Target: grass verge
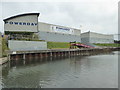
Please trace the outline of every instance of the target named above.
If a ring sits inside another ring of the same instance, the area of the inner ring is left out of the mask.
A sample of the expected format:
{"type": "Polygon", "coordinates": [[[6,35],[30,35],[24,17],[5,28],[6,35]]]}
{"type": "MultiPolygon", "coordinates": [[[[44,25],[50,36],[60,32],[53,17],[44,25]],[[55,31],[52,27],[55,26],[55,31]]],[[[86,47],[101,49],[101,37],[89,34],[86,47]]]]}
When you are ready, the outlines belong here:
{"type": "Polygon", "coordinates": [[[69,48],[70,46],[68,42],[47,42],[47,47],[50,49],[54,49],[65,48],[69,48]]]}
{"type": "Polygon", "coordinates": [[[120,47],[120,44],[113,43],[109,44],[105,44],[107,43],[103,44],[95,44],[93,45],[101,46],[114,47],[120,47]]]}
{"type": "Polygon", "coordinates": [[[7,42],[3,37],[2,40],[2,53],[3,55],[1,56],[6,57],[7,56],[7,52],[5,51],[9,50],[8,45],[7,47],[7,42]]]}

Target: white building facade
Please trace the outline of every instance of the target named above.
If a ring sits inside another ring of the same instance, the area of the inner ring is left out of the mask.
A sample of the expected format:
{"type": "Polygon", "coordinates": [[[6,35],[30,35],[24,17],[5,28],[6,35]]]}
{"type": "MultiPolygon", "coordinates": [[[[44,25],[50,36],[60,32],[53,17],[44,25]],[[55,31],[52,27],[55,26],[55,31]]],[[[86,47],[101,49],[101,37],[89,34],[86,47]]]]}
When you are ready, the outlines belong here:
{"type": "Polygon", "coordinates": [[[85,32],[87,33],[82,33],[81,36],[81,42],[84,43],[88,42],[89,43],[114,43],[114,39],[113,35],[102,34],[93,32],[85,32]]]}
{"type": "Polygon", "coordinates": [[[5,33],[14,32],[27,32],[36,33],[38,36],[40,41],[41,40],[49,41],[60,42],[70,42],[74,41],[81,42],[81,37],[80,39],[81,31],[82,30],[73,28],[57,25],[51,24],[40,22],[38,22],[38,19],[39,13],[25,13],[27,14],[22,14],[7,18],[8,19],[4,19],[4,29],[5,33]]]}
{"type": "MultiPolygon", "coordinates": [[[[81,30],[79,29],[63,26],[51,24],[40,22],[38,22],[39,13],[24,13],[26,14],[21,14],[10,17],[3,20],[4,22],[4,29],[5,35],[6,35],[10,45],[8,45],[11,49],[15,46],[17,51],[18,48],[20,48],[20,50],[24,50],[22,44],[24,45],[28,45],[29,48],[29,44],[26,43],[30,43],[32,48],[29,50],[40,50],[47,49],[47,45],[44,44],[48,44],[43,42],[39,43],[37,41],[38,40],[41,40],[46,42],[50,41],[55,42],[72,42],[77,41],[75,42],[90,43],[112,43],[114,42],[113,35],[107,35],[96,33],[91,32],[83,33],[81,35],[81,30]],[[17,47],[18,45],[19,43],[21,47],[17,47]],[[42,46],[40,49],[39,44],[42,46]],[[37,36],[37,40],[35,38],[35,36],[37,36]],[[21,41],[24,40],[23,42],[21,41]],[[31,42],[28,42],[29,41],[31,42]],[[33,41],[35,42],[32,42],[33,41]]],[[[27,49],[28,51],[28,48],[27,49]]]]}
{"type": "Polygon", "coordinates": [[[59,42],[72,42],[76,41],[77,42],[81,42],[81,31],[82,30],[73,28],[57,25],[51,24],[40,22],[38,24],[38,32],[39,30],[38,34],[39,32],[38,36],[39,34],[39,39],[48,41],[59,42]]]}
{"type": "Polygon", "coordinates": [[[38,19],[39,13],[25,13],[27,14],[22,14],[10,17],[6,19],[4,19],[4,29],[6,33],[7,31],[10,32],[37,32],[38,28],[38,19]]]}
{"type": "Polygon", "coordinates": [[[81,42],[81,36],[80,38],[81,32],[81,30],[73,28],[57,25],[51,24],[40,22],[38,22],[38,19],[39,13],[24,13],[26,14],[21,14],[10,17],[3,20],[4,22],[4,29],[5,35],[7,38],[8,42],[8,46],[11,50],[15,51],[20,50],[20,51],[25,50],[43,50],[47,49],[47,46],[45,42],[49,41],[56,42],[72,42],[76,41],[77,42],[81,42]],[[33,39],[36,35],[38,37],[37,40],[33,39]],[[32,47],[30,48],[24,48],[23,45],[27,45],[24,47],[32,47]],[[41,42],[39,40],[45,41],[40,43],[41,42]],[[26,43],[30,43],[30,45],[28,44],[26,43]],[[40,47],[41,45],[41,49],[40,47]]]}

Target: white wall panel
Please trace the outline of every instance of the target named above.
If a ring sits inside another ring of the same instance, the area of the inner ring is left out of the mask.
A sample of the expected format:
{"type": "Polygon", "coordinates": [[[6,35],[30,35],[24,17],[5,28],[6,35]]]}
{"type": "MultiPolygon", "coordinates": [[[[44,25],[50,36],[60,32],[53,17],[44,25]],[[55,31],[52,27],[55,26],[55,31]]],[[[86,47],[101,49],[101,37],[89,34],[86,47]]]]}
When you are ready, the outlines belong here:
{"type": "Polygon", "coordinates": [[[17,32],[15,31],[20,32],[37,32],[38,30],[37,31],[38,27],[38,19],[37,15],[24,15],[26,16],[21,16],[13,18],[6,20],[5,21],[4,26],[4,30],[6,31],[10,31],[17,32]]]}
{"type": "Polygon", "coordinates": [[[47,42],[33,41],[21,41],[13,40],[9,40],[8,42],[8,46],[10,50],[15,51],[24,51],[37,50],[46,50],[47,48],[47,42]]]}

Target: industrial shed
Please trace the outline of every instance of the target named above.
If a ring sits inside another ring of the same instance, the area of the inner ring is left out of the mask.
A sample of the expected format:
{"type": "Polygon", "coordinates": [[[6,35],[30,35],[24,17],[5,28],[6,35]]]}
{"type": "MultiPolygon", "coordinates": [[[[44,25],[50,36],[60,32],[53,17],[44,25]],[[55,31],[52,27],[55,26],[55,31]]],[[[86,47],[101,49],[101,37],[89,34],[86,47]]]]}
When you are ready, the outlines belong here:
{"type": "Polygon", "coordinates": [[[4,19],[4,26],[5,34],[9,36],[9,37],[13,39],[13,37],[16,38],[16,39],[25,37],[27,38],[31,37],[31,38],[35,37],[31,35],[35,34],[38,35],[39,38],[37,39],[42,40],[48,41],[61,42],[70,42],[74,41],[81,42],[81,37],[80,39],[81,31],[80,29],[73,28],[57,25],[41,22],[38,22],[38,19],[39,13],[24,13],[26,14],[22,14],[14,16],[4,19]],[[27,34],[27,35],[24,34],[28,33],[27,34]]]}
{"type": "Polygon", "coordinates": [[[77,42],[81,42],[81,31],[82,30],[73,28],[57,25],[51,24],[40,22],[38,24],[38,31],[39,39],[48,41],[59,42],[71,42],[76,41],[77,42]]]}
{"type": "Polygon", "coordinates": [[[98,33],[90,32],[82,33],[81,35],[81,30],[76,28],[74,28],[58,25],[52,24],[41,22],[38,21],[38,16],[39,18],[40,13],[23,13],[25,14],[14,15],[16,16],[9,17],[3,20],[4,22],[4,30],[6,39],[8,42],[9,40],[8,45],[11,50],[17,50],[19,49],[18,48],[14,49],[16,48],[13,49],[13,46],[20,45],[19,47],[20,49],[18,50],[44,50],[47,49],[46,41],[47,42],[81,42],[85,44],[93,46],[91,43],[112,43],[114,42],[113,35],[102,34],[98,33]],[[30,48],[25,49],[22,45],[22,44],[27,46],[29,47],[29,43],[28,45],[29,42],[31,46],[30,47],[34,47],[32,48],[30,48]],[[42,46],[40,49],[40,45],[42,46]],[[10,43],[13,42],[15,43],[10,43]]]}
{"type": "Polygon", "coordinates": [[[79,29],[73,28],[57,25],[51,24],[40,22],[38,22],[38,16],[41,14],[39,13],[23,13],[25,14],[14,15],[16,16],[9,17],[3,20],[4,22],[4,29],[6,40],[8,40],[8,47],[12,50],[16,51],[17,50],[19,51],[24,50],[43,50],[47,49],[47,43],[43,43],[46,42],[50,41],[55,42],[71,42],[75,41],[77,42],[81,42],[81,30],[79,29]],[[29,46],[34,48],[25,49],[21,44],[23,44],[24,43],[27,47],[28,43],[27,45],[28,42],[32,44],[29,44],[32,46],[29,46]],[[17,44],[21,45],[19,47],[20,49],[18,50],[18,48],[14,49],[16,48],[13,49],[13,46],[19,45],[17,44]],[[41,42],[39,46],[38,42],[41,42]],[[41,39],[42,41],[42,42],[40,41],[41,39]],[[15,43],[10,43],[13,42],[15,43]],[[42,46],[41,48],[39,47],[42,46]],[[37,44],[34,44],[35,43],[37,44]]]}
{"type": "Polygon", "coordinates": [[[92,32],[89,31],[89,32],[82,33],[81,36],[81,42],[84,43],[114,43],[114,39],[113,35],[103,34],[92,32]]]}

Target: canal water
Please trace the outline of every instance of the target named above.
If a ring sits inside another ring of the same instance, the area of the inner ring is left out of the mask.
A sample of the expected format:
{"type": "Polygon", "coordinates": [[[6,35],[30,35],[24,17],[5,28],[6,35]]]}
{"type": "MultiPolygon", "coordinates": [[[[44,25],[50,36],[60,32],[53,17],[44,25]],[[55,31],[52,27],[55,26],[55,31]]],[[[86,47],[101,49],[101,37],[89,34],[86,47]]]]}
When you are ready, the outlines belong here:
{"type": "Polygon", "coordinates": [[[49,58],[39,59],[33,59],[22,61],[24,60],[12,61],[2,66],[2,77],[1,88],[117,88],[118,86],[118,57],[119,51],[112,51],[114,52],[105,53],[97,55],[86,56],[82,56],[64,57],[49,58]]]}

